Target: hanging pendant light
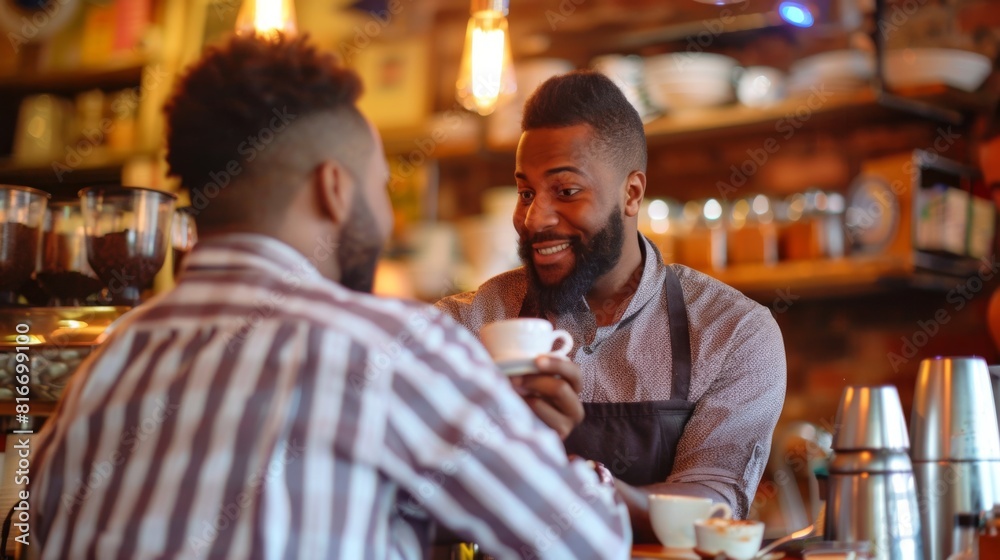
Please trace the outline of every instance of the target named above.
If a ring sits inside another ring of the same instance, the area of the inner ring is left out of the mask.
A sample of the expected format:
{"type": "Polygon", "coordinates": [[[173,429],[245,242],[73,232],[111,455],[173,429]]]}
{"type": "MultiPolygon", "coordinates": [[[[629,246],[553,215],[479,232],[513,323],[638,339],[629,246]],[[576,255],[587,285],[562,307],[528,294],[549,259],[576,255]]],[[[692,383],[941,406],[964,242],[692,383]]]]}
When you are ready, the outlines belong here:
{"type": "Polygon", "coordinates": [[[279,35],[290,36],[297,34],[294,4],[293,0],[244,0],[237,18],[236,27],[236,33],[240,35],[256,34],[268,39],[276,39],[279,35]]]}
{"type": "Polygon", "coordinates": [[[509,7],[508,0],[472,0],[469,20],[459,76],[456,85],[457,100],[467,109],[485,116],[493,112],[502,99],[516,91],[516,81],[514,76],[507,19],[509,7]]]}

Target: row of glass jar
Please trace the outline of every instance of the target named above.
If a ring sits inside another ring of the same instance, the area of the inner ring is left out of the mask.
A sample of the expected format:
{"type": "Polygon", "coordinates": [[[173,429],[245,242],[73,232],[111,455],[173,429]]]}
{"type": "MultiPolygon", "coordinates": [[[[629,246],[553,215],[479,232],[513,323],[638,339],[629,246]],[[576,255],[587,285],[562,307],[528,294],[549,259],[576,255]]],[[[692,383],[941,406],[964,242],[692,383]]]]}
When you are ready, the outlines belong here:
{"type": "Polygon", "coordinates": [[[173,249],[175,268],[196,240],[193,217],[184,209],[174,210],[174,195],[149,189],[95,187],[82,190],[79,199],[50,202],[48,193],[23,186],[0,185],[0,305],[20,305],[21,298],[33,305],[80,305],[88,303],[131,305],[138,303],[141,291],[149,287],[164,261],[168,247],[173,249]]]}
{"type": "Polygon", "coordinates": [[[652,199],[644,202],[639,221],[640,230],[656,244],[666,261],[680,263],[701,270],[716,270],[738,264],[771,264],[786,260],[832,259],[843,257],[847,251],[844,221],[845,199],[840,193],[820,190],[811,190],[784,197],[775,197],[759,194],[728,200],[717,198],[690,201],[682,203],[672,199],[652,199]]]}

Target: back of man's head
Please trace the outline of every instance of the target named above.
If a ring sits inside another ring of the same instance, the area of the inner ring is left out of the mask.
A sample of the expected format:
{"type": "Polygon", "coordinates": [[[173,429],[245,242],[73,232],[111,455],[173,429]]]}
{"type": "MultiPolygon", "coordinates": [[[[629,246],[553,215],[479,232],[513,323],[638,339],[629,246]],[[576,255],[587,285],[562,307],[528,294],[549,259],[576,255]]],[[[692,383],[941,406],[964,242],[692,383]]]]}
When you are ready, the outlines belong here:
{"type": "Polygon", "coordinates": [[[363,87],[356,73],[339,65],[335,58],[309,45],[304,37],[272,41],[251,37],[236,37],[222,47],[209,50],[184,76],[166,107],[169,170],[190,191],[199,229],[237,229],[246,224],[262,225],[279,222],[292,197],[291,190],[301,185],[321,161],[336,158],[355,178],[361,171],[362,154],[374,146],[367,124],[355,105],[363,87]]]}
{"type": "Polygon", "coordinates": [[[602,74],[592,71],[580,70],[551,78],[538,87],[531,95],[525,105],[521,124],[522,131],[545,128],[558,128],[586,124],[593,129],[596,141],[612,163],[625,173],[636,171],[646,172],[647,159],[646,140],[642,122],[638,113],[614,82],[602,74]]]}

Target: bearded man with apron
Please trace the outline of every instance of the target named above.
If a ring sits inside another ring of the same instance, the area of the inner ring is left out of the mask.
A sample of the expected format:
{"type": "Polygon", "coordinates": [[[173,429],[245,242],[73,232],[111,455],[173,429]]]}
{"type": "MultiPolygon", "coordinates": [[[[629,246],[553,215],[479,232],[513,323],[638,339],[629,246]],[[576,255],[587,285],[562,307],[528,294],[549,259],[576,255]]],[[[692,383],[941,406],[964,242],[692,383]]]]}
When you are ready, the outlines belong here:
{"type": "Polygon", "coordinates": [[[659,493],[698,495],[729,504],[736,517],[747,517],[770,450],[771,437],[784,400],[786,368],[782,335],[769,310],[715,279],[684,266],[665,264],[656,246],[637,231],[646,185],[645,137],[641,121],[615,84],[597,72],[574,72],[545,81],[525,104],[516,164],[517,196],[512,213],[522,267],[492,277],[475,290],[443,299],[436,306],[475,333],[488,323],[520,317],[542,317],[574,336],[569,358],[579,373],[579,392],[553,382],[553,375],[565,370],[566,364],[512,381],[539,418],[563,436],[567,452],[602,463],[611,471],[630,510],[637,542],[653,539],[648,520],[648,494],[659,493]]]}

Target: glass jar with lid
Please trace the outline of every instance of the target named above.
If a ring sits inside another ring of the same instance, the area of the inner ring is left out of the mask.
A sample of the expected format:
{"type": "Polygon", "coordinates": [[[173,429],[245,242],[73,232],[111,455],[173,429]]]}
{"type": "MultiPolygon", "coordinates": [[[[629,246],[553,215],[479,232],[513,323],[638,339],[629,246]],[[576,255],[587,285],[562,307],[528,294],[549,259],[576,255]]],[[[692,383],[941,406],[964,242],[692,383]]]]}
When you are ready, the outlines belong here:
{"type": "Polygon", "coordinates": [[[749,263],[766,264],[775,264],[778,258],[778,240],[773,201],[765,195],[758,194],[737,200],[729,209],[728,232],[728,263],[733,264],[745,264],[749,263]]]}
{"type": "Polygon", "coordinates": [[[779,218],[781,222],[779,238],[780,253],[782,260],[831,259],[842,258],[845,254],[845,228],[844,223],[845,201],[843,194],[815,189],[800,193],[796,193],[786,198],[782,203],[779,210],[779,218]]]}
{"type": "Polygon", "coordinates": [[[723,201],[711,198],[704,200],[686,202],[683,208],[683,233],[677,240],[677,262],[699,270],[721,270],[727,266],[727,210],[723,201]]]}

